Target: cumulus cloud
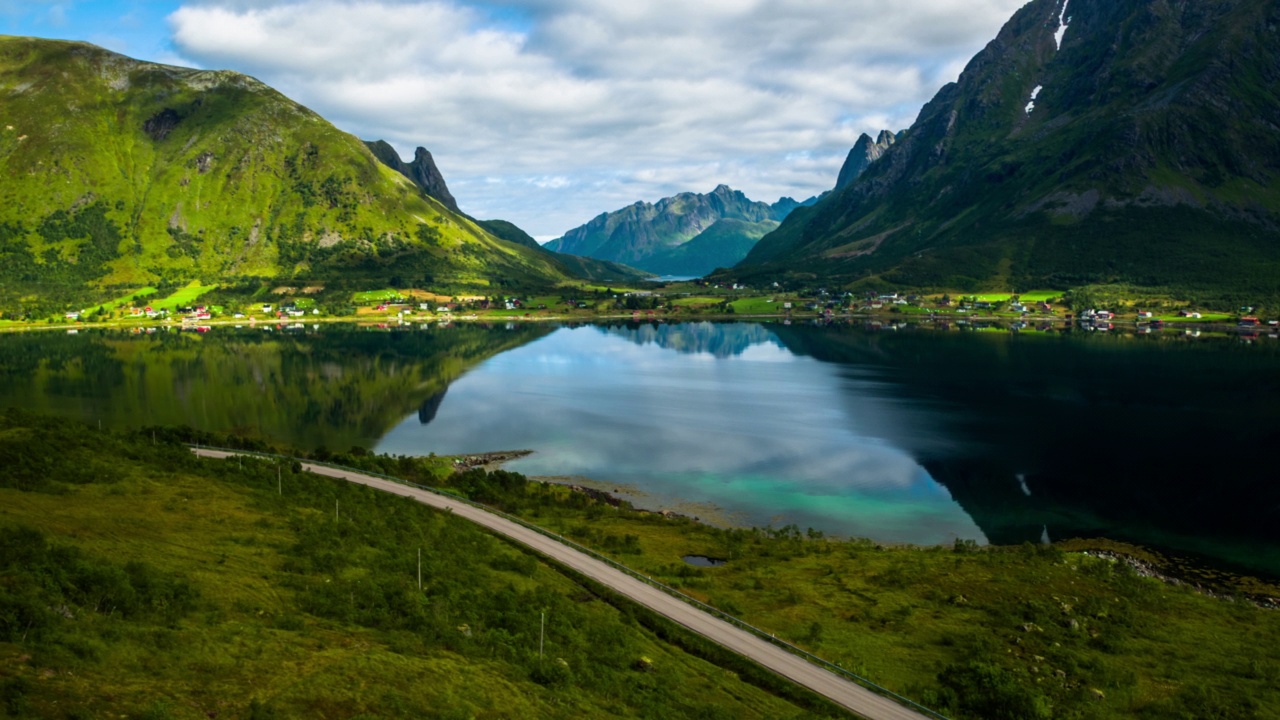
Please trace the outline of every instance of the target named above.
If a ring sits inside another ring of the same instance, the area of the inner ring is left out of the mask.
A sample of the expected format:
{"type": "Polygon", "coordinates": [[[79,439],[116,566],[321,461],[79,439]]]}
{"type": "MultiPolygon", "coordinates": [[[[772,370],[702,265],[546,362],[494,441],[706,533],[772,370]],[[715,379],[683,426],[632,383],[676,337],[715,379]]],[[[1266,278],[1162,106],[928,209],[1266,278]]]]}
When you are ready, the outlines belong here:
{"type": "Polygon", "coordinates": [[[174,46],[183,57],[204,67],[227,67],[254,75],[362,137],[388,139],[407,156],[417,144],[430,148],[464,209],[477,216],[509,218],[535,235],[556,235],[606,210],[687,190],[704,192],[723,182],[768,202],[784,194],[802,198],[831,188],[843,158],[860,133],[907,127],[923,103],[990,39],[1023,0],[900,0],[892,5],[864,0],[631,0],[616,3],[591,0],[208,0],[184,5],[169,17],[174,46]]]}

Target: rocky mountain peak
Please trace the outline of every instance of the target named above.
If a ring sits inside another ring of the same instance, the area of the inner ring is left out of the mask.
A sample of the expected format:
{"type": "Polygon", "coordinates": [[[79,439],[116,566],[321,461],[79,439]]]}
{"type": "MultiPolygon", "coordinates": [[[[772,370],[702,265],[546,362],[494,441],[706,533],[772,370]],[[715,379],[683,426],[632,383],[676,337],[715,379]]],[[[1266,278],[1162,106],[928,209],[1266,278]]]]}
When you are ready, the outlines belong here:
{"type": "Polygon", "coordinates": [[[414,159],[411,163],[405,163],[393,146],[382,140],[366,141],[366,145],[379,161],[408,178],[427,195],[437,200],[454,212],[459,211],[456,200],[449,191],[443,176],[438,169],[430,152],[421,146],[416,149],[414,159]]]}
{"type": "Polygon", "coordinates": [[[894,144],[897,136],[889,130],[882,130],[874,141],[866,132],[861,135],[847,157],[837,179],[836,189],[842,188],[850,184],[860,176],[870,165],[881,157],[888,148],[894,144]]]}
{"type": "Polygon", "coordinates": [[[1274,0],[1216,0],[1200,3],[1169,3],[1150,0],[1033,0],[1015,13],[995,38],[922,108],[915,123],[876,161],[866,161],[875,144],[865,134],[851,152],[837,190],[808,213],[796,214],[756,245],[739,269],[758,266],[757,274],[811,271],[827,280],[870,277],[917,287],[980,287],[996,278],[1025,287],[1059,287],[1102,282],[1167,287],[1217,287],[1274,297],[1280,261],[1278,194],[1280,167],[1279,105],[1273,88],[1280,82],[1280,39],[1274,0]]]}

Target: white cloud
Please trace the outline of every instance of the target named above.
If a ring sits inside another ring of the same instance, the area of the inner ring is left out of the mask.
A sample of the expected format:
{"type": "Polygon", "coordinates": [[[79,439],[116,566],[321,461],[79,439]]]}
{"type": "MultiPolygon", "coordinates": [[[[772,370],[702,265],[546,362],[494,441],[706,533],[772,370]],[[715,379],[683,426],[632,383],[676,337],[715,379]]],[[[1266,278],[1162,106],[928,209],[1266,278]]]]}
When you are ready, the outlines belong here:
{"type": "Polygon", "coordinates": [[[226,67],[253,74],[361,137],[387,139],[408,155],[417,144],[430,148],[464,210],[481,217],[505,217],[538,236],[562,232],[606,210],[687,190],[705,192],[722,182],[769,202],[784,194],[802,198],[830,188],[845,155],[859,133],[907,127],[923,103],[990,39],[1023,0],[905,0],[889,5],[868,0],[678,0],[513,0],[416,2],[388,0],[210,0],[182,7],[170,16],[174,45],[182,56],[204,67],[226,67]]]}

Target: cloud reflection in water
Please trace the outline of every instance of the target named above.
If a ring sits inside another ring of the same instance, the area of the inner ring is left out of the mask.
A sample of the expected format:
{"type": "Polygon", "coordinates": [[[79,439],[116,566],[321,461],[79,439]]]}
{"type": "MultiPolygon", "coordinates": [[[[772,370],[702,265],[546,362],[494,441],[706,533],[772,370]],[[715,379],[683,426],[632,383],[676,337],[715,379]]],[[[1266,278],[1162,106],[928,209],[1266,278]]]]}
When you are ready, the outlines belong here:
{"type": "Polygon", "coordinates": [[[915,413],[873,392],[873,382],[810,358],[793,355],[764,326],[751,324],[564,328],[541,340],[493,358],[452,384],[433,422],[423,426],[415,414],[385,436],[376,450],[399,454],[446,454],[525,448],[537,453],[508,467],[530,475],[575,475],[635,486],[648,494],[648,501],[670,506],[682,501],[713,504],[752,524],[787,523],[889,542],[939,543],[958,537],[983,539],[982,533],[946,492],[892,439],[910,435],[915,413]]]}

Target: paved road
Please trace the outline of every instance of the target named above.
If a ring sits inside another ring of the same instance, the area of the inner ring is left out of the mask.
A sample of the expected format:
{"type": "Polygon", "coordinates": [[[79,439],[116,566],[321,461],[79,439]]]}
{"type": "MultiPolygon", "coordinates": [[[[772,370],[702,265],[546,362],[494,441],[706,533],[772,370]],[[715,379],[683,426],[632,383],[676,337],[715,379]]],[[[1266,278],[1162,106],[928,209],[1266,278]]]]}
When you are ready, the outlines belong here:
{"type": "MultiPolygon", "coordinates": [[[[444,496],[364,474],[303,462],[303,468],[314,473],[365,485],[394,494],[408,497],[467,519],[520,543],[715,642],[870,720],[923,720],[925,716],[813,664],[754,635],[699,609],[581,552],[500,516],[444,496]]],[[[235,453],[197,448],[196,453],[204,457],[227,458],[235,453]]]]}

